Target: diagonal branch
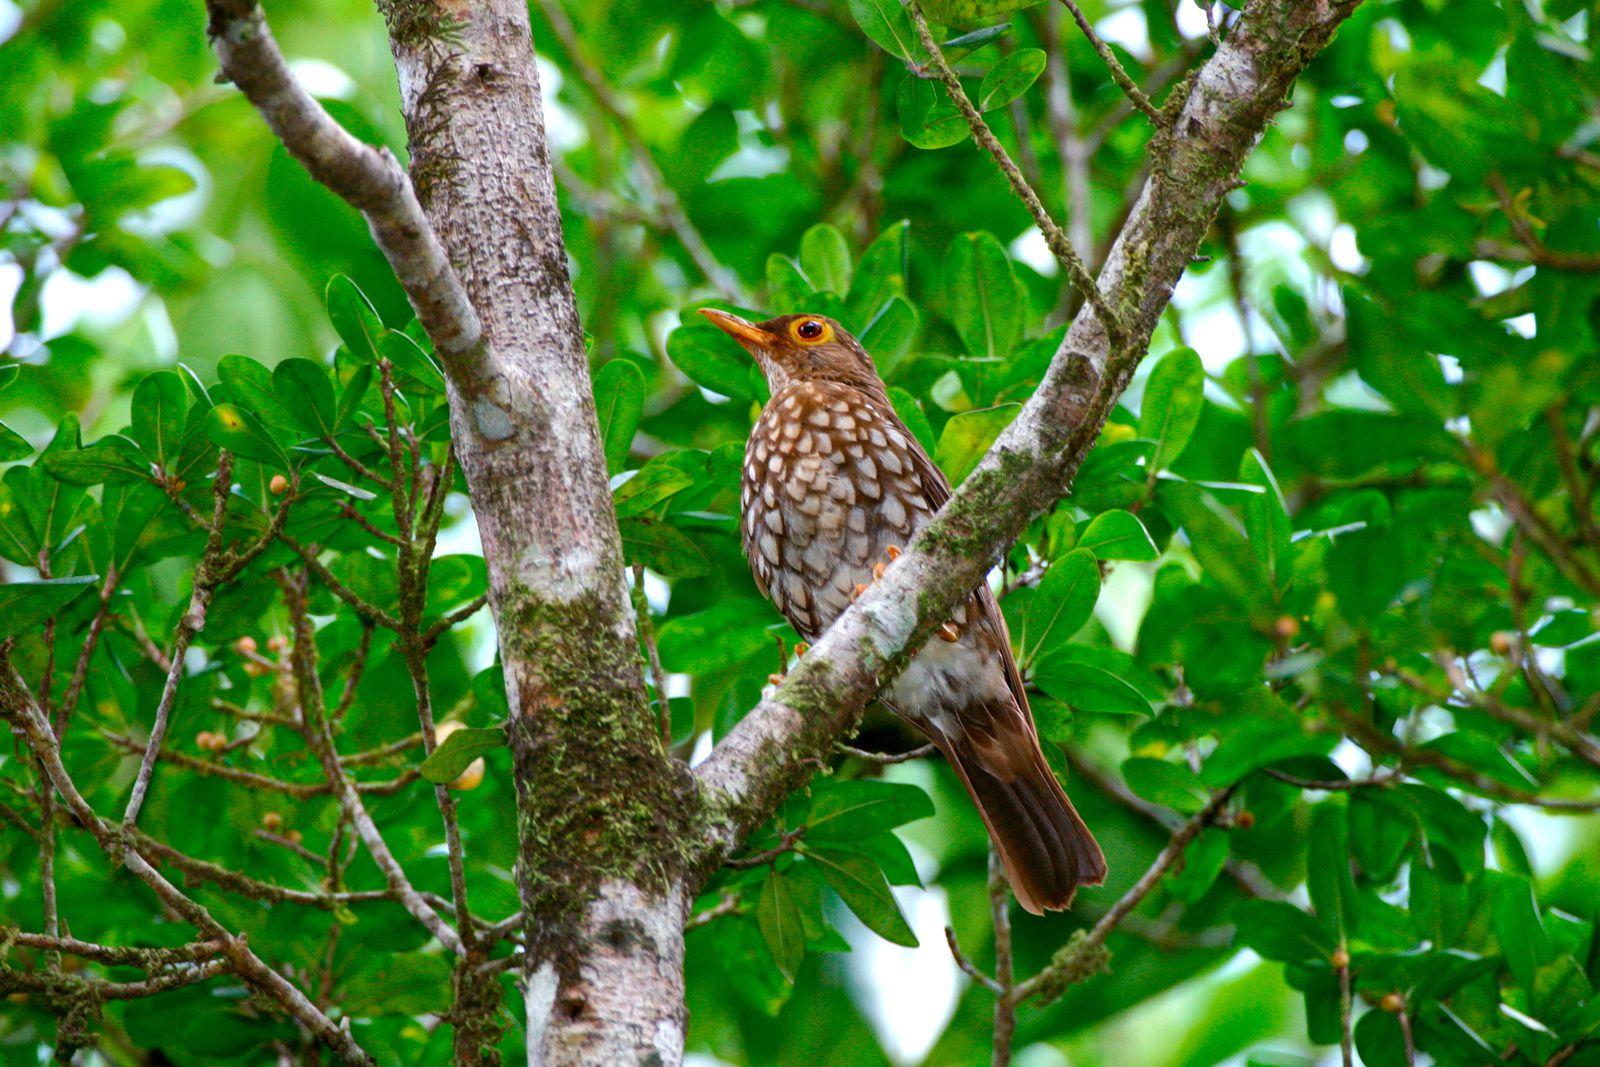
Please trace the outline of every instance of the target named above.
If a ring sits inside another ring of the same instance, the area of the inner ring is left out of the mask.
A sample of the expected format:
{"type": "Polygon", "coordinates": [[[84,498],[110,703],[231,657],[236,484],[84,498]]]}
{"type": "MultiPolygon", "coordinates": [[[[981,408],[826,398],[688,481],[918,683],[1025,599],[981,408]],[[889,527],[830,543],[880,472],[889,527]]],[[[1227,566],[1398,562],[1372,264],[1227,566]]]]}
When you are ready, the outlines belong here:
{"type": "Polygon", "coordinates": [[[375,241],[394,270],[421,323],[454,375],[473,375],[484,345],[481,323],[417,199],[410,180],[387,149],[366,144],[343,129],[294,78],[258,6],[251,0],[207,0],[208,31],[225,76],[244,93],[291,155],[315,178],[363,214],[375,241]]]}
{"type": "Polygon", "coordinates": [[[882,578],[832,625],[780,687],[762,700],[695,771],[705,805],[697,859],[701,872],[713,868],[831,753],[836,742],[855,727],[862,708],[955,605],[983,581],[992,563],[1038,512],[1060,497],[1136,367],[1177,282],[1203,239],[1225,194],[1233,188],[1241,166],[1283,104],[1294,80],[1354,9],[1356,2],[1280,0],[1257,3],[1174,103],[1176,121],[1151,143],[1151,176],[1106,262],[1100,281],[1120,311],[1126,335],[1114,342],[1092,304],[1080,310],[1039,389],[954,496],[882,578]]]}

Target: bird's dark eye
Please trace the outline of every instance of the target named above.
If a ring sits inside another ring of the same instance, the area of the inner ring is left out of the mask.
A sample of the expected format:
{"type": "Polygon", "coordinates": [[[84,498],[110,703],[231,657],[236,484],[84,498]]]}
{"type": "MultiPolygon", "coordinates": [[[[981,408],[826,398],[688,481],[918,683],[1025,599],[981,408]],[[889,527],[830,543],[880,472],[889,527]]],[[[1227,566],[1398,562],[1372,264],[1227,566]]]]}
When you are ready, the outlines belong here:
{"type": "Polygon", "coordinates": [[[813,340],[821,336],[824,331],[824,326],[820,321],[807,319],[797,326],[796,332],[799,337],[806,340],[813,340]]]}

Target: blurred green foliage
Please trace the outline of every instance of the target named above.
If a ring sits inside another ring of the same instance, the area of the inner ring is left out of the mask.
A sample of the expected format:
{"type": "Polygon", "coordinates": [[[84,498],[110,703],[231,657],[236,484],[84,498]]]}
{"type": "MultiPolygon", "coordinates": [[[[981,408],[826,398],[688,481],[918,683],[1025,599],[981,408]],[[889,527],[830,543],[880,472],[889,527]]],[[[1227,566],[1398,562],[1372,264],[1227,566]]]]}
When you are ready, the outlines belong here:
{"type": "MultiPolygon", "coordinates": [[[[1341,1039],[1339,961],[1348,960],[1353,1036],[1361,1061],[1405,1064],[1410,1046],[1441,1064],[1600,1065],[1600,82],[1591,56],[1595,10],[1577,0],[1368,0],[1312,66],[1250,164],[1070,495],[1005,560],[1005,610],[1051,755],[1112,867],[1075,911],[1014,918],[1018,975],[1032,974],[1144,872],[1174,824],[1237,784],[1228,814],[1110,940],[1114,970],[1022,1012],[1017,1045],[1054,1045],[1075,1064],[1310,1064],[1341,1039]]],[[[419,890],[451,893],[438,809],[417,771],[415,678],[393,627],[364,621],[335,584],[412,633],[430,632],[484,592],[485,574],[459,477],[443,485],[439,551],[418,571],[397,542],[448,470],[441,374],[361,220],[289,159],[215,69],[197,8],[164,0],[54,2],[0,8],[0,273],[12,298],[0,369],[0,636],[17,638],[11,659],[46,701],[68,693],[82,649],[92,643],[65,760],[86,797],[113,818],[150,728],[170,646],[203,551],[220,447],[234,455],[225,540],[266,550],[220,591],[189,661],[141,828],[176,850],[275,886],[380,889],[384,879],[349,829],[294,721],[281,584],[308,588],[321,681],[339,717],[338,743],[381,830],[419,890]]],[[[659,577],[651,609],[681,756],[733,726],[780,664],[775,638],[795,638],[754,591],[734,536],[742,442],[766,387],[747,360],[692,311],[710,301],[761,315],[803,309],[834,315],[865,340],[911,428],[955,482],[1032,395],[1075,304],[988,160],[920,64],[898,4],[879,0],[607,0],[577,12],[581,57],[535,20],[575,284],[593,359],[596,403],[628,558],[659,577]],[[717,294],[653,193],[653,170],[740,288],[717,294]],[[625,105],[627,132],[583,88],[573,63],[592,64],[625,105]]],[[[891,1024],[839,954],[918,941],[901,903],[924,883],[979,966],[992,966],[984,833],[953,778],[936,760],[890,770],[848,756],[747,844],[745,855],[778,854],[719,875],[696,907],[721,910],[688,933],[690,1047],[734,1064],[886,1063],[884,1029],[932,1065],[988,1060],[992,995],[964,986],[948,1020],[928,1009],[891,1024]]],[[[1098,261],[1140,188],[1147,129],[1056,6],[929,4],[969,89],[1057,216],[1085,180],[1098,261]],[[1093,152],[1085,172],[1064,166],[1066,141],[1093,152]]],[[[188,889],[389,1063],[448,1062],[450,959],[396,903],[352,902],[328,911],[198,881],[188,889]]],[[[487,761],[483,785],[457,794],[472,911],[495,922],[517,909],[511,767],[494,729],[506,714],[486,616],[437,632],[425,684],[437,716],[468,723],[422,774],[440,782],[487,761]]],[[[227,980],[107,1006],[98,1027],[105,1062],[257,1062],[303,1038],[227,980]]],[[[275,33],[332,113],[356,134],[404,156],[397,98],[379,16],[362,3],[273,3],[275,33]]],[[[59,825],[55,860],[61,919],[74,936],[114,945],[181,944],[189,935],[77,828],[59,825]]],[[[1082,5],[1156,100],[1212,48],[1191,0],[1082,5]]],[[[43,923],[36,765],[19,750],[0,757],[0,917],[37,932],[43,923]]],[[[23,994],[0,1016],[0,1057],[37,1063],[37,1049],[57,1039],[48,998],[23,994]]],[[[520,1000],[507,977],[503,1050],[521,1056],[520,1000]]],[[[861,746],[910,747],[888,717],[868,719],[861,746]]],[[[28,971],[44,954],[12,947],[4,963],[28,971]]]]}

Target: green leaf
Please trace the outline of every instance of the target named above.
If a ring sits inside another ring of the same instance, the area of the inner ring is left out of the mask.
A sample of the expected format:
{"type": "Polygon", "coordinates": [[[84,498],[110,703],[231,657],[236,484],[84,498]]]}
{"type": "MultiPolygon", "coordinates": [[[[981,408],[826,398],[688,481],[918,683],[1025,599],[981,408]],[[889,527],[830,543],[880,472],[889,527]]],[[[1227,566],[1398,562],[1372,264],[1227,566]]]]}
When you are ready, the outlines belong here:
{"type": "Polygon", "coordinates": [[[881,376],[889,374],[912,345],[918,326],[917,310],[903,297],[897,295],[889,297],[858,334],[858,339],[873,358],[881,376]]]}
{"type": "Polygon", "coordinates": [[[1313,811],[1309,839],[1313,844],[1307,855],[1307,883],[1313,909],[1323,924],[1337,941],[1343,942],[1358,933],[1359,915],[1355,884],[1351,869],[1347,808],[1342,800],[1334,799],[1318,805],[1313,811]]]}
{"type": "Polygon", "coordinates": [[[1022,336],[1025,294],[1003,246],[991,233],[981,231],[961,234],[953,241],[944,265],[945,311],[969,355],[993,359],[1002,358],[1010,353],[1022,336]]]}
{"type": "Polygon", "coordinates": [[[1270,606],[1271,582],[1264,565],[1235,524],[1237,520],[1208,494],[1190,483],[1164,482],[1158,492],[1158,502],[1186,531],[1192,550],[1209,578],[1225,591],[1247,606],[1262,608],[1270,606]]]}
{"type": "Polygon", "coordinates": [[[891,386],[886,391],[896,414],[926,451],[931,454],[936,449],[936,439],[928,418],[917,399],[904,389],[897,386],[891,386]]]}
{"type": "Polygon", "coordinates": [[[1069,552],[1051,565],[1028,596],[1021,614],[1019,631],[1014,636],[1020,650],[1019,665],[1026,670],[1043,653],[1068,641],[1091,618],[1099,596],[1101,579],[1098,565],[1092,552],[1079,548],[1069,552]]]}
{"type": "Polygon", "coordinates": [[[829,884],[863,924],[890,942],[908,947],[917,947],[919,942],[909,926],[880,868],[872,859],[859,854],[837,850],[807,849],[805,855],[818,865],[829,884]]]}
{"type": "Polygon", "coordinates": [[[1224,831],[1216,828],[1207,828],[1185,847],[1182,869],[1170,876],[1167,883],[1167,891],[1175,900],[1188,904],[1196,903],[1211,889],[1224,867],[1231,850],[1230,836],[1224,831]]]}
{"type": "Polygon", "coordinates": [[[752,598],[722,600],[706,610],[672,618],[660,625],[657,632],[658,651],[666,669],[675,672],[697,674],[739,661],[766,650],[773,650],[773,666],[777,665],[774,634],[769,628],[774,616],[766,602],[752,598]]]}
{"type": "Polygon", "coordinates": [[[619,521],[625,561],[630,564],[640,564],[665,577],[678,578],[698,577],[711,573],[711,561],[704,551],[687,534],[665,523],[626,518],[619,521]]]}
{"type": "Polygon", "coordinates": [[[488,728],[461,728],[450,734],[420,765],[419,770],[423,777],[436,784],[446,784],[459,777],[477,759],[494,750],[507,744],[507,735],[504,727],[488,728]]]}
{"type": "Polygon", "coordinates": [[[399,381],[435,394],[443,394],[445,390],[445,377],[437,363],[408,335],[398,330],[386,330],[378,337],[378,353],[390,362],[393,374],[399,381]]]}
{"type": "Polygon", "coordinates": [[[1210,799],[1209,790],[1188,768],[1169,761],[1147,757],[1132,757],[1123,762],[1121,770],[1129,789],[1141,798],[1185,814],[1194,814],[1201,810],[1210,799]]]}
{"type": "Polygon", "coordinates": [[[925,0],[923,7],[929,19],[945,25],[962,25],[984,20],[1030,6],[1039,0],[925,0]]]}
{"type": "Polygon", "coordinates": [[[849,292],[852,266],[852,260],[847,241],[839,230],[827,223],[819,223],[808,229],[801,238],[799,265],[814,288],[819,291],[832,293],[842,298],[849,292]]]}
{"type": "Polygon", "coordinates": [[[984,77],[979,90],[977,104],[979,111],[986,112],[1005,106],[1024,94],[1038,78],[1046,67],[1046,52],[1036,48],[1023,48],[1005,57],[984,77]]]}
{"type": "Polygon", "coordinates": [[[932,816],[934,812],[933,804],[924,790],[914,785],[870,780],[846,781],[823,779],[813,784],[813,797],[806,819],[808,841],[853,841],[865,839],[903,824],[932,816]]]}
{"type": "Polygon", "coordinates": [[[367,391],[375,375],[375,368],[369,364],[360,364],[349,376],[340,394],[336,414],[336,426],[341,429],[349,425],[351,419],[359,409],[367,391]]]}
{"type": "Polygon", "coordinates": [[[1157,443],[1147,466],[1151,472],[1167,469],[1185,450],[1198,424],[1204,404],[1204,367],[1197,353],[1191,348],[1178,348],[1162,358],[1151,371],[1140,405],[1139,436],[1157,443]]]}
{"type": "Polygon", "coordinates": [[[291,466],[287,455],[274,437],[270,435],[253,415],[233,404],[218,404],[207,413],[207,434],[217,447],[227,449],[242,457],[266,464],[270,467],[287,471],[291,466]]]}
{"type": "Polygon", "coordinates": [[[126,439],[112,436],[81,450],[48,452],[40,458],[39,465],[47,474],[68,484],[78,486],[92,486],[107,482],[118,484],[135,479],[151,480],[150,467],[136,445],[126,439]]]}
{"type": "Polygon", "coordinates": [[[329,280],[325,294],[328,316],[335,330],[350,352],[360,360],[376,363],[380,357],[379,340],[384,331],[381,320],[371,303],[351,279],[343,275],[335,275],[329,280]]]}
{"type": "Polygon", "coordinates": [[[26,439],[4,423],[0,421],[0,462],[8,462],[26,458],[32,454],[33,448],[26,439]]]}
{"type": "Polygon", "coordinates": [[[16,581],[9,581],[0,585],[0,639],[10,638],[34,629],[53,616],[98,582],[98,574],[63,578],[16,581]]]}
{"type": "Polygon", "coordinates": [[[169,470],[175,466],[180,456],[188,406],[187,391],[179,375],[171,371],[156,371],[144,377],[135,388],[131,402],[131,436],[154,461],[169,470]]]}
{"type": "Polygon", "coordinates": [[[0,392],[7,388],[17,380],[20,375],[21,364],[16,362],[0,363],[0,392]]]}
{"type": "Polygon", "coordinates": [[[336,431],[336,408],[333,387],[326,370],[314,361],[298,358],[289,358],[279,363],[273,370],[274,391],[284,406],[296,419],[299,426],[309,434],[323,438],[331,437],[336,431]]]}
{"type": "Polygon", "coordinates": [[[271,371],[261,363],[246,356],[230,354],[222,357],[218,364],[218,374],[231,401],[266,425],[291,429],[300,426],[299,421],[278,399],[271,371]]]}
{"type": "Polygon", "coordinates": [[[1153,712],[1147,699],[1132,685],[1108,671],[1079,661],[1047,655],[1034,665],[1033,680],[1043,691],[1081,711],[1109,714],[1128,714],[1149,715],[1153,712]]]}
{"type": "Polygon", "coordinates": [[[624,518],[639,515],[655,509],[669,498],[694,484],[694,479],[689,473],[658,458],[645,466],[616,489],[612,496],[618,516],[624,518]]]}
{"type": "Polygon", "coordinates": [[[1264,958],[1286,962],[1326,961],[1336,946],[1330,934],[1312,917],[1291,904],[1279,901],[1252,899],[1239,904],[1234,910],[1235,944],[1252,949],[1264,958]]]}
{"type": "Polygon", "coordinates": [[[804,956],[806,942],[802,912],[794,892],[792,880],[772,869],[765,880],[756,908],[757,924],[778,968],[789,980],[793,981],[804,956]]]}
{"type": "Polygon", "coordinates": [[[909,256],[909,222],[903,219],[886,228],[865,250],[855,268],[846,305],[846,323],[860,338],[869,323],[892,297],[905,295],[909,256]]]}
{"type": "Polygon", "coordinates": [[[599,425],[608,473],[615,474],[624,468],[642,413],[645,390],[644,376],[637,365],[628,359],[616,358],[605,364],[594,377],[593,386],[599,425]]]}
{"type": "Polygon", "coordinates": [[[920,53],[920,46],[909,18],[899,0],[848,0],[850,13],[864,34],[886,52],[900,59],[909,59],[920,53]]]}
{"type": "Polygon", "coordinates": [[[907,141],[919,149],[936,150],[962,143],[969,135],[970,129],[965,120],[934,82],[909,75],[900,85],[896,93],[896,107],[900,132],[907,141]]]}
{"type": "Polygon", "coordinates": [[[1503,956],[1518,986],[1529,993],[1534,989],[1537,971],[1542,964],[1555,958],[1551,944],[1539,915],[1532,886],[1526,879],[1511,875],[1497,874],[1493,880],[1492,923],[1503,956]]]}
{"type": "Polygon", "coordinates": [[[732,338],[712,325],[685,325],[673,331],[667,338],[667,353],[672,362],[692,381],[716,393],[747,402],[756,398],[749,382],[753,360],[732,338]]]}
{"type": "Polygon", "coordinates": [[[780,314],[798,313],[807,310],[814,299],[815,289],[794,260],[779,253],[771,253],[767,259],[766,276],[770,306],[780,314]]]}
{"type": "Polygon", "coordinates": [[[1021,405],[1009,403],[956,414],[946,422],[934,453],[934,459],[954,487],[959,485],[976,466],[994,442],[1021,410],[1021,405]]]}
{"type": "Polygon", "coordinates": [[[1097,515],[1078,538],[1078,547],[1092,551],[1097,558],[1105,560],[1123,560],[1147,562],[1157,560],[1159,554],[1153,540],[1138,517],[1127,511],[1111,510],[1097,515]]]}
{"type": "Polygon", "coordinates": [[[1280,592],[1286,589],[1293,577],[1293,559],[1291,547],[1293,528],[1282,493],[1264,457],[1252,447],[1241,462],[1239,481],[1263,487],[1265,492],[1248,495],[1243,506],[1246,529],[1251,547],[1262,564],[1274,588],[1280,592]]]}
{"type": "Polygon", "coordinates": [[[1408,1063],[1403,1032],[1396,1015],[1380,1010],[1371,1010],[1362,1015],[1356,1023],[1353,1033],[1354,1043],[1363,1067],[1407,1067],[1408,1063]]]}

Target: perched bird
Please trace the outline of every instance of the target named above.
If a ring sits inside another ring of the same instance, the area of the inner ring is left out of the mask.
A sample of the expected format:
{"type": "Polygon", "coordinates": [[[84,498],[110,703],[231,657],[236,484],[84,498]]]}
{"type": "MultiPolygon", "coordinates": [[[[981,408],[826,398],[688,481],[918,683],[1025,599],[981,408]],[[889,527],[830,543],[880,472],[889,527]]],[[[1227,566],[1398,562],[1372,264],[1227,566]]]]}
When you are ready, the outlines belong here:
{"type": "MultiPolygon", "coordinates": [[[[762,368],[772,394],[747,442],[742,477],[742,540],[757,584],[805,640],[815,640],[886,567],[951,494],[949,483],[894,411],[873,362],[860,343],[833,320],[817,314],[789,314],[756,324],[719,310],[703,309],[701,313],[746,348],[762,368]]],[[[926,645],[879,699],[931,739],[954,767],[983,817],[1020,905],[1034,914],[1068,907],[1079,884],[1100,884],[1106,871],[1102,852],[1045,762],[1002,616],[993,593],[983,584],[926,645]]]]}

